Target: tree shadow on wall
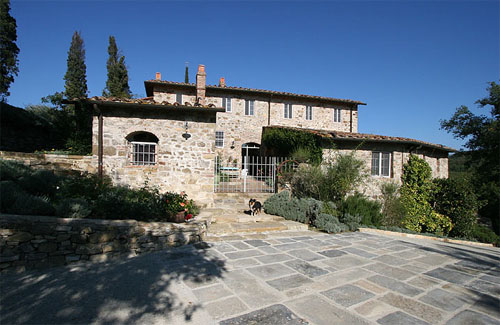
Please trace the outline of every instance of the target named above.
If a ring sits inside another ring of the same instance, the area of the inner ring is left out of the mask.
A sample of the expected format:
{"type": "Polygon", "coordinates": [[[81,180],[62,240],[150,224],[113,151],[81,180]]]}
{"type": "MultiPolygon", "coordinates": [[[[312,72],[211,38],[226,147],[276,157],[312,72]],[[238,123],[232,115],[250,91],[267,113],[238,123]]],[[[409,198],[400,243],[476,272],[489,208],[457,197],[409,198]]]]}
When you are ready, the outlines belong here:
{"type": "Polygon", "coordinates": [[[21,274],[2,275],[0,282],[0,324],[76,324],[103,323],[110,324],[133,323],[159,323],[190,322],[200,306],[189,299],[191,292],[182,289],[181,281],[189,287],[193,288],[208,283],[215,282],[217,278],[221,278],[225,270],[224,261],[217,258],[204,242],[149,254],[125,260],[108,263],[68,266],[21,274]]]}

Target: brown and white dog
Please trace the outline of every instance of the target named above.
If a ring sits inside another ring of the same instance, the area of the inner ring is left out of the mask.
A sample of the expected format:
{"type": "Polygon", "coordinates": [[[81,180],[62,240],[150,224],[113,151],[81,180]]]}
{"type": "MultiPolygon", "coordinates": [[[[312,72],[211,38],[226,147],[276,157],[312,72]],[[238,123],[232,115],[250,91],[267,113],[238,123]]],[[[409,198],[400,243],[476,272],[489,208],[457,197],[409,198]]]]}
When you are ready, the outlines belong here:
{"type": "Polygon", "coordinates": [[[262,204],[258,201],[255,199],[251,198],[249,201],[250,214],[253,216],[256,214],[260,214],[262,209],[262,204]]]}

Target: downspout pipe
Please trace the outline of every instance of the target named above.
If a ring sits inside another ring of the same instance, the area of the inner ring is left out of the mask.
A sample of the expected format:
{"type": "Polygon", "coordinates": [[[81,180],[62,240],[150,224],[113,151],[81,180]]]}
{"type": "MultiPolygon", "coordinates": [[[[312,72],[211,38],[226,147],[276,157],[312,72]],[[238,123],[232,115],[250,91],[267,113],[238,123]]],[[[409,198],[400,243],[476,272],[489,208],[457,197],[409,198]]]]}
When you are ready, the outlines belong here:
{"type": "Polygon", "coordinates": [[[103,175],[103,115],[101,110],[99,109],[97,104],[93,104],[93,109],[97,112],[98,116],[98,176],[102,181],[103,175]]]}

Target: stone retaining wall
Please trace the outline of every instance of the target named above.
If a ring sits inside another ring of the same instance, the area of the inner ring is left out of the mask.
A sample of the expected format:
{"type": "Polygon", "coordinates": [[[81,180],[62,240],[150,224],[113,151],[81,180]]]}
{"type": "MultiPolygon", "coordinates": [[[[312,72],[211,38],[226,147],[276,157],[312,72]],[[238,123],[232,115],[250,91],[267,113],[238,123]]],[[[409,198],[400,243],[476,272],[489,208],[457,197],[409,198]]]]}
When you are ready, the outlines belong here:
{"type": "Polygon", "coordinates": [[[0,151],[0,159],[17,161],[33,168],[47,169],[52,170],[73,170],[94,173],[96,172],[97,160],[94,160],[92,156],[70,155],[56,154],[28,153],[5,151],[0,151]]]}
{"type": "Polygon", "coordinates": [[[207,228],[205,221],[194,221],[188,224],[156,223],[149,223],[127,220],[68,219],[51,217],[10,215],[0,215],[0,271],[13,270],[19,271],[67,264],[83,261],[104,261],[115,258],[135,255],[200,241],[204,238],[207,228]]]}

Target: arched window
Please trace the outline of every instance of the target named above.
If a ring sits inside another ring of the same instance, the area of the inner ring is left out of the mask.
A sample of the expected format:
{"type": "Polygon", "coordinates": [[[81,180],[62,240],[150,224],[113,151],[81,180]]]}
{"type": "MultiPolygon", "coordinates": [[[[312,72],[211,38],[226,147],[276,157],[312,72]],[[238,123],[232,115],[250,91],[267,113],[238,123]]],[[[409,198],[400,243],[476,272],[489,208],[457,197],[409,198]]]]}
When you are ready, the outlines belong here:
{"type": "Polygon", "coordinates": [[[157,147],[159,139],[152,133],[139,131],[140,132],[134,132],[130,134],[126,137],[130,144],[130,158],[131,164],[136,165],[155,165],[157,160],[157,147]]]}

